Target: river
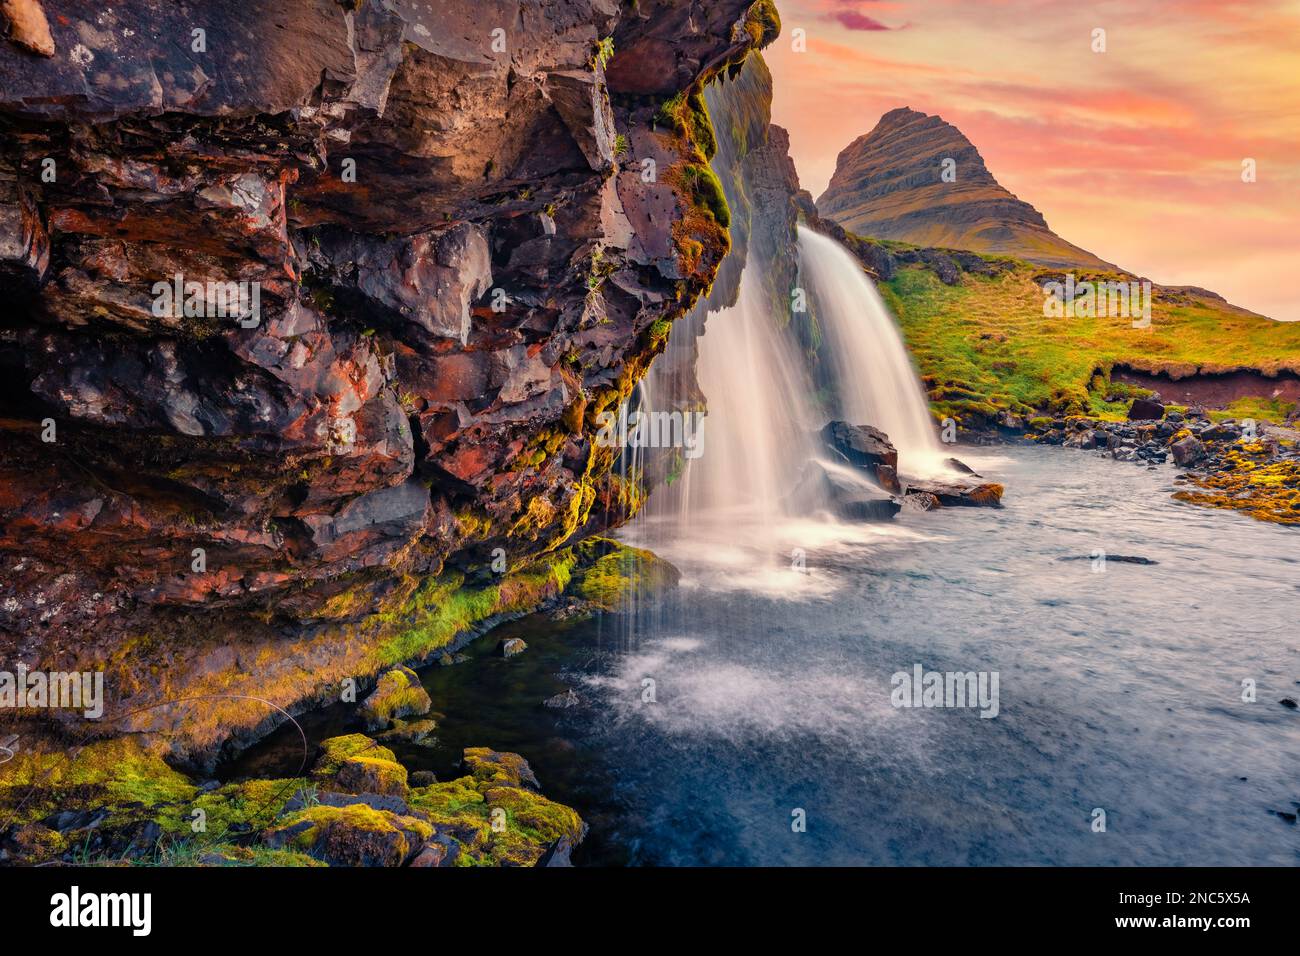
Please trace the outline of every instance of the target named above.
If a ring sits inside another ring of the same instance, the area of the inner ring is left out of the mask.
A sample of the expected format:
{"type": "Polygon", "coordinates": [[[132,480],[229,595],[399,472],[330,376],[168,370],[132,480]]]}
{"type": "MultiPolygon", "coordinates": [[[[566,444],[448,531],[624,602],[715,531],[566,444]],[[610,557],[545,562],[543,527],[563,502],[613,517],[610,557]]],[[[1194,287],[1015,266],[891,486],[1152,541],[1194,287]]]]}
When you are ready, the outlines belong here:
{"type": "MultiPolygon", "coordinates": [[[[1300,715],[1278,701],[1300,695],[1300,550],[1294,530],[1172,501],[1173,468],[1149,470],[1078,450],[1009,446],[959,452],[983,474],[1006,484],[1005,508],[903,512],[891,523],[853,527],[802,519],[754,530],[727,514],[688,526],[645,519],[621,533],[635,543],[649,543],[684,572],[680,589],[661,606],[573,623],[537,615],[505,625],[470,647],[472,662],[421,674],[442,718],[434,747],[396,748],[409,766],[452,776],[462,746],[485,746],[522,753],[531,761],[548,796],[576,807],[593,829],[574,859],[579,864],[1015,865],[1020,864],[1294,865],[1300,861],[1300,829],[1280,816],[1300,808],[1300,715]],[[904,708],[891,705],[892,674],[924,670],[998,673],[998,715],[983,719],[976,708],[904,708]],[[584,705],[554,712],[540,701],[573,686],[584,705]],[[523,636],[530,649],[509,660],[492,655],[499,639],[523,636]],[[1242,701],[1245,679],[1255,681],[1257,701],[1242,701]],[[1118,562],[1117,555],[1145,557],[1151,566],[1118,562]]],[[[250,773],[292,772],[301,753],[290,727],[252,750],[236,767],[250,773]]],[[[347,711],[337,707],[307,719],[313,739],[352,729],[347,711]]]]}

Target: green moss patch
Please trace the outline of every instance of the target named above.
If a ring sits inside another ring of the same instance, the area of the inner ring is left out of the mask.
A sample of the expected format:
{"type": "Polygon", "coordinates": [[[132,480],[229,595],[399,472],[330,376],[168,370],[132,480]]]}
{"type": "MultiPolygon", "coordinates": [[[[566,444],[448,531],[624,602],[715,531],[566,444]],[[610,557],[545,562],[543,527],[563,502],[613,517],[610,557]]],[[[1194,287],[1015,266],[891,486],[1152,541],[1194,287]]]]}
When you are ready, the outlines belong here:
{"type": "Polygon", "coordinates": [[[575,573],[569,593],[586,600],[603,611],[619,611],[638,603],[658,600],[670,589],[677,586],[680,574],[675,567],[649,551],[628,546],[609,538],[591,538],[577,546],[580,562],[579,570],[575,573]]]}

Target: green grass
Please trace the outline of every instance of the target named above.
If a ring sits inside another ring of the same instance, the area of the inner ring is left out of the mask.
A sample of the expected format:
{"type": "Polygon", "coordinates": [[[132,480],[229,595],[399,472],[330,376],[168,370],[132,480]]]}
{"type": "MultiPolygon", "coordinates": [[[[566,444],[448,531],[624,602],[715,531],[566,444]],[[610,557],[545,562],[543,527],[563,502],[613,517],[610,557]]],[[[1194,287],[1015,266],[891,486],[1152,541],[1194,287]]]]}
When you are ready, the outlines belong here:
{"type": "MultiPolygon", "coordinates": [[[[1011,270],[993,277],[964,272],[959,285],[947,286],[921,264],[902,265],[891,280],[880,284],[881,291],[898,320],[929,392],[936,417],[990,416],[1004,409],[1015,413],[1084,414],[1123,418],[1130,397],[1142,391],[1109,381],[1111,369],[1118,364],[1149,372],[1210,372],[1249,368],[1265,372],[1287,369],[1300,372],[1300,323],[1276,323],[1201,297],[1155,295],[1150,328],[1134,329],[1130,318],[1050,318],[1043,315],[1044,294],[1035,278],[1045,270],[1029,263],[1016,262],[1011,270]],[[1105,402],[1107,394],[1123,400],[1105,402]]],[[[1243,404],[1236,417],[1283,418],[1288,408],[1262,400],[1243,404]]],[[[1092,278],[1081,269],[1077,278],[1092,278]]]]}

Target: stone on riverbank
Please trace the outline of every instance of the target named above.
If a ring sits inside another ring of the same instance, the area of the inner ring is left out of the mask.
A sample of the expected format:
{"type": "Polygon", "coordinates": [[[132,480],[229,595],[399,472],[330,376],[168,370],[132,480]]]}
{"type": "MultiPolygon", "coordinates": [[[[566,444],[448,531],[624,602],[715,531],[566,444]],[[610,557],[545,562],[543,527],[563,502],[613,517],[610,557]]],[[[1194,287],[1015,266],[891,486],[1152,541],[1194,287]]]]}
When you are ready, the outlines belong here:
{"type": "Polygon", "coordinates": [[[397,760],[393,752],[360,733],[328,739],[321,744],[321,754],[311,776],[322,785],[345,792],[360,794],[366,793],[404,795],[408,790],[407,771],[397,760]]]}
{"type": "Polygon", "coordinates": [[[1201,441],[1189,435],[1170,445],[1170,450],[1176,464],[1182,467],[1190,466],[1205,457],[1205,446],[1201,441]]]}

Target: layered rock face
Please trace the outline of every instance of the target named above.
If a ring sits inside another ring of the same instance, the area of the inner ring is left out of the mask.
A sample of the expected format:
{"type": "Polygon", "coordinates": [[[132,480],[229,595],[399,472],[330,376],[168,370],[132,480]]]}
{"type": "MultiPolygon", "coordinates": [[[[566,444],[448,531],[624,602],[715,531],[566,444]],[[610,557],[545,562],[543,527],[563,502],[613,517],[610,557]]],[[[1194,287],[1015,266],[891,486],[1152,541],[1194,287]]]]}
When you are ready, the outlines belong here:
{"type": "Polygon", "coordinates": [[[955,127],[940,118],[901,107],[885,114],[874,128],[841,151],[833,177],[816,204],[821,215],[862,236],[903,241],[920,246],[967,250],[980,253],[1007,255],[1050,266],[1082,266],[1112,270],[1117,268],[1054,234],[1038,211],[1002,187],[989,171],[975,146],[955,127]]]}
{"type": "MultiPolygon", "coordinates": [[[[741,274],[752,265],[751,278],[759,282],[776,316],[790,316],[792,290],[797,284],[796,228],[799,212],[794,200],[800,186],[789,148],[788,132],[771,123],[773,79],[760,54],[747,57],[742,67],[708,87],[703,96],[715,135],[718,149],[712,164],[726,198],[730,214],[731,251],[722,262],[711,288],[673,329],[667,350],[652,369],[651,382],[655,403],[660,410],[706,411],[706,400],[696,380],[699,336],[703,335],[711,313],[737,304],[741,274]]],[[[643,460],[647,485],[657,484],[674,467],[675,452],[659,453],[647,449],[643,460]]]]}
{"type": "MultiPolygon", "coordinates": [[[[286,661],[295,674],[333,661],[375,669],[360,645],[415,625],[407,602],[433,574],[481,574],[498,555],[514,570],[607,523],[598,512],[622,496],[607,474],[618,452],[594,442],[596,416],[623,401],[663,347],[670,326],[708,286],[729,245],[724,223],[688,173],[705,160],[699,131],[662,124],[663,101],[699,89],[776,35],[770,4],[746,2],[452,0],[446,3],[220,0],[193,6],[131,0],[93,11],[65,0],[45,0],[56,53],[49,58],[0,41],[0,289],[8,303],[0,324],[0,656],[50,668],[107,667],[113,704],[149,706],[166,696],[148,671],[222,687],[260,662],[286,661]]],[[[313,681],[299,679],[263,692],[285,707],[302,700],[313,681]]],[[[185,735],[188,723],[153,714],[143,726],[185,735]]],[[[519,594],[496,593],[492,612],[520,604],[519,594]]],[[[216,730],[184,746],[213,746],[216,730]]]]}

